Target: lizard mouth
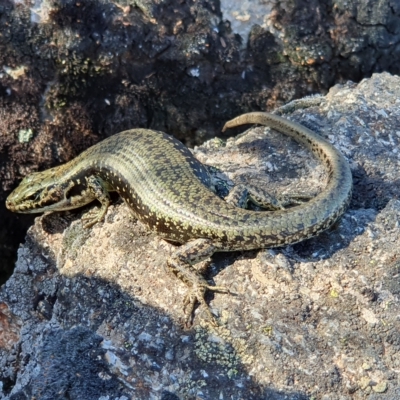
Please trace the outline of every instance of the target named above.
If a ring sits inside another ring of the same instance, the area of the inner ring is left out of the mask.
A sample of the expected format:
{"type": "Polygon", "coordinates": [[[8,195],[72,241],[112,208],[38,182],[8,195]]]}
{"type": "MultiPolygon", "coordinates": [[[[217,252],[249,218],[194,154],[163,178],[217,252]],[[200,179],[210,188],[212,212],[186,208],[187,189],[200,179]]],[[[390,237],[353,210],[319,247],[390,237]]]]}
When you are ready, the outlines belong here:
{"type": "Polygon", "coordinates": [[[12,198],[12,194],[7,198],[6,203],[6,208],[11,211],[13,212],[24,213],[28,213],[35,212],[36,207],[31,200],[29,203],[28,201],[24,201],[23,203],[16,203],[12,198]]]}
{"type": "Polygon", "coordinates": [[[34,202],[31,200],[27,200],[20,204],[15,204],[10,200],[6,199],[6,206],[10,211],[20,213],[38,213],[50,211],[56,211],[67,210],[72,209],[77,207],[73,205],[72,206],[69,198],[62,198],[56,202],[52,199],[43,200],[38,202],[34,202]]]}
{"type": "Polygon", "coordinates": [[[10,211],[20,213],[38,213],[58,209],[68,202],[68,201],[63,194],[56,191],[54,191],[42,198],[40,198],[41,196],[36,193],[23,197],[20,193],[16,192],[11,193],[6,200],[6,206],[10,211]]]}

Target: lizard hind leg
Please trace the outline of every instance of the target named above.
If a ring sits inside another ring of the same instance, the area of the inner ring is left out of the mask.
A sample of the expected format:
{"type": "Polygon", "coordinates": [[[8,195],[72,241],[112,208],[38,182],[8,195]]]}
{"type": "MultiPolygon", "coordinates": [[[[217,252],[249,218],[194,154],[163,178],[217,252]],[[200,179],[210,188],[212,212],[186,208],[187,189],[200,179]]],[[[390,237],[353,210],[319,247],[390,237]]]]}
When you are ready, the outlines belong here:
{"type": "Polygon", "coordinates": [[[223,286],[211,286],[205,279],[193,266],[195,264],[209,258],[216,250],[211,239],[196,239],[183,245],[168,259],[167,264],[169,270],[188,286],[189,289],[184,301],[185,321],[186,326],[190,326],[194,310],[197,302],[204,306],[207,314],[213,324],[217,324],[216,320],[204,298],[205,294],[207,290],[224,293],[229,293],[229,289],[223,286]]]}
{"type": "Polygon", "coordinates": [[[237,184],[225,199],[229,203],[240,208],[248,208],[249,204],[250,203],[264,210],[272,211],[284,209],[290,206],[299,205],[310,200],[315,196],[314,194],[304,193],[282,194],[272,195],[266,190],[264,188],[249,184],[237,184]]]}

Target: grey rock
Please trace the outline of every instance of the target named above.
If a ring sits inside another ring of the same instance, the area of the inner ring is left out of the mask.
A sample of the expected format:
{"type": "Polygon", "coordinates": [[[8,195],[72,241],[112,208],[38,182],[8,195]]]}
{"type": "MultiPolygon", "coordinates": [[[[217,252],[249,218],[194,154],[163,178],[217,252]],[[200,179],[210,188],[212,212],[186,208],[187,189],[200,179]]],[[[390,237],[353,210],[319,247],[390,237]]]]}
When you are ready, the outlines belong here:
{"type": "MultiPolygon", "coordinates": [[[[6,400],[41,395],[88,399],[104,396],[144,399],[239,398],[254,399],[362,398],[378,389],[380,399],[398,399],[400,351],[398,250],[400,246],[400,145],[400,79],[386,73],[374,75],[357,85],[352,83],[334,87],[317,107],[295,111],[290,117],[316,130],[335,144],[349,160],[355,180],[353,200],[348,211],[333,229],[305,242],[280,249],[216,255],[212,260],[212,275],[216,284],[229,286],[236,295],[216,294],[208,301],[222,323],[220,327],[210,326],[201,307],[197,310],[193,329],[183,330],[180,325],[183,319],[182,302],[187,287],[165,270],[165,260],[175,247],[150,233],[131,216],[127,207],[120,203],[111,206],[104,221],[88,231],[81,227],[80,211],[47,215],[37,218],[20,250],[15,273],[0,291],[0,321],[8,344],[0,349],[0,396],[6,400]],[[61,394],[46,386],[50,380],[61,394]]],[[[199,159],[224,171],[219,176],[229,181],[241,178],[268,186],[273,191],[323,191],[325,172],[309,153],[293,142],[263,128],[253,128],[222,146],[206,145],[193,150],[199,159]],[[270,173],[266,161],[277,167],[270,173]]]]}

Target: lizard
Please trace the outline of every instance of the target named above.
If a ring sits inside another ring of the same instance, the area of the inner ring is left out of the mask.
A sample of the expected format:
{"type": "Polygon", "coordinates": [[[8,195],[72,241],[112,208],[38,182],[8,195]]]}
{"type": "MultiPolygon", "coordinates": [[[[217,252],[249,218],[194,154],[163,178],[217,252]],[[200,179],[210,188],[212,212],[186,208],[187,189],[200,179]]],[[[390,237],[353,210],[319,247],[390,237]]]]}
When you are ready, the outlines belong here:
{"type": "Polygon", "coordinates": [[[212,322],[217,323],[204,298],[206,291],[229,293],[229,289],[223,286],[213,286],[193,267],[196,263],[206,260],[216,252],[224,252],[278,247],[299,242],[317,235],[334,224],[348,207],[352,192],[352,174],[347,160],[331,143],[304,126],[277,115],[260,112],[251,112],[237,117],[227,122],[222,130],[246,124],[258,124],[270,127],[291,137],[311,151],[326,167],[328,174],[326,189],[307,201],[295,203],[292,208],[268,198],[264,203],[268,211],[254,211],[243,208],[248,201],[256,202],[261,197],[257,191],[251,189],[243,196],[241,187],[228,196],[228,202],[216,195],[209,171],[180,141],[165,133],[148,129],[132,129],[113,135],[89,148],[67,163],[41,172],[35,172],[25,177],[20,184],[7,198],[6,207],[12,211],[22,213],[35,213],[75,209],[98,199],[101,206],[98,212],[85,214],[82,218],[84,227],[88,228],[103,220],[110,202],[109,192],[117,191],[137,218],[164,239],[180,245],[167,261],[168,269],[189,287],[184,302],[187,325],[198,302],[204,306],[212,322]]]}

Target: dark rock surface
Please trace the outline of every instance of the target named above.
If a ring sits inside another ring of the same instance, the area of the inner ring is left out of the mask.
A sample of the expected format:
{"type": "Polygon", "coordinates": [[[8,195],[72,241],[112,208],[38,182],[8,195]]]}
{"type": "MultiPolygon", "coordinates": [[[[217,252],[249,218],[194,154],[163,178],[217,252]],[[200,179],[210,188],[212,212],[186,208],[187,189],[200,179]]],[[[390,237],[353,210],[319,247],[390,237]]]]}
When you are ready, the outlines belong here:
{"type": "MultiPolygon", "coordinates": [[[[319,107],[296,111],[291,117],[318,131],[342,151],[349,160],[354,178],[354,195],[349,210],[333,229],[303,243],[272,251],[219,254],[211,258],[210,275],[216,284],[229,286],[235,295],[215,294],[208,299],[211,308],[221,321],[221,326],[215,329],[208,322],[202,308],[197,311],[192,329],[182,330],[182,303],[187,288],[165,270],[165,260],[176,247],[161,240],[135,221],[124,204],[118,203],[111,207],[104,222],[88,230],[83,229],[80,220],[81,212],[55,213],[38,218],[20,249],[15,273],[0,290],[0,395],[5,399],[51,398],[114,399],[320,399],[329,400],[374,399],[396,400],[400,397],[399,253],[400,243],[400,79],[389,74],[377,74],[357,85],[350,83],[332,88],[319,107]],[[52,381],[59,396],[45,385],[52,381]]],[[[230,179],[237,180],[241,177],[280,192],[317,191],[323,188],[325,172],[306,150],[277,133],[265,134],[265,128],[254,128],[221,146],[214,139],[195,149],[196,156],[202,161],[221,168],[230,179]]]]}

